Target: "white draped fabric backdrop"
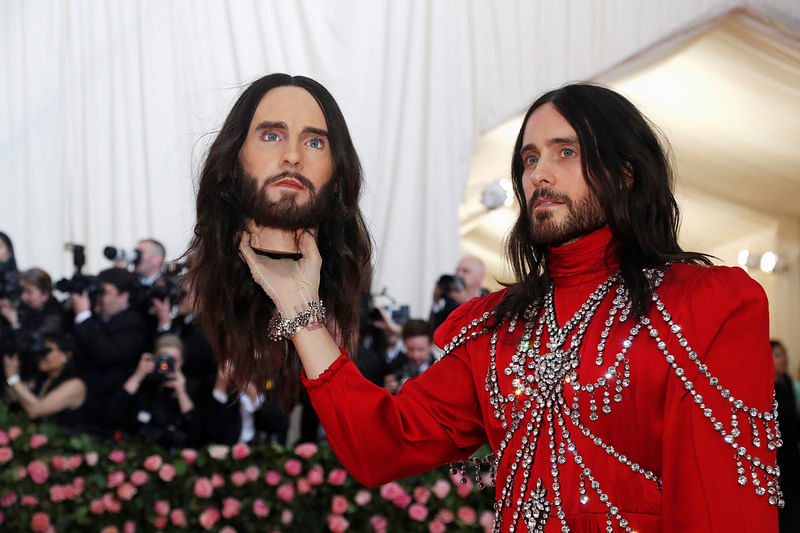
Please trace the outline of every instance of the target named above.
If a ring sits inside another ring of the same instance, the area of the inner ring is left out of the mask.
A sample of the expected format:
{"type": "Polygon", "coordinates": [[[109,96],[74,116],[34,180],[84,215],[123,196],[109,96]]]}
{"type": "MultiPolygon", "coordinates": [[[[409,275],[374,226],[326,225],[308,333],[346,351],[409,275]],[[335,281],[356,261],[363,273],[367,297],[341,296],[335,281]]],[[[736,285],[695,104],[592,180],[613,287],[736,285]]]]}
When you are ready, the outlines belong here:
{"type": "Polygon", "coordinates": [[[474,144],[480,133],[522,110],[542,91],[607,70],[656,41],[735,7],[744,6],[775,19],[800,19],[800,3],[795,0],[750,1],[714,0],[396,0],[249,0],[0,0],[0,229],[13,237],[19,268],[42,266],[56,278],[72,274],[71,258],[62,245],[72,241],[86,246],[89,273],[109,266],[100,251],[108,243],[130,248],[141,238],[154,237],[165,242],[170,259],[185,251],[194,222],[194,185],[206,148],[243,86],[271,71],[308,75],[326,85],[342,107],[365,172],[366,184],[362,204],[376,247],[373,291],[385,289],[399,301],[411,303],[413,316],[427,315],[432,284],[440,273],[453,271],[459,254],[458,210],[474,144]]]}

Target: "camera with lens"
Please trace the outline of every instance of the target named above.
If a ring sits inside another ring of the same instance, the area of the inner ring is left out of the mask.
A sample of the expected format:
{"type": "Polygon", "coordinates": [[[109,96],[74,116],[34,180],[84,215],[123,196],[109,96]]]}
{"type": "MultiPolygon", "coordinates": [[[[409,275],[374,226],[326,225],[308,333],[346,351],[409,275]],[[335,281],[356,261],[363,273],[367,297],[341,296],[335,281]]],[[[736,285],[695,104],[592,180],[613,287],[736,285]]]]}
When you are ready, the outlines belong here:
{"type": "Polygon", "coordinates": [[[163,300],[168,299],[173,303],[177,302],[180,290],[179,285],[176,279],[169,277],[163,277],[161,283],[143,287],[145,301],[149,302],[153,299],[163,300]]]}
{"type": "Polygon", "coordinates": [[[158,383],[162,383],[169,379],[175,373],[175,357],[167,353],[161,353],[153,357],[155,368],[154,372],[150,374],[149,379],[158,383]]]}
{"type": "Polygon", "coordinates": [[[109,245],[104,248],[103,253],[105,257],[111,261],[116,261],[120,260],[129,265],[138,265],[141,260],[141,253],[138,249],[130,250],[125,250],[121,248],[109,245]]]}
{"type": "Polygon", "coordinates": [[[8,355],[17,354],[22,361],[29,360],[37,360],[41,357],[49,353],[49,349],[45,346],[42,338],[40,334],[36,332],[21,330],[11,330],[0,338],[0,355],[8,355]]]}
{"type": "Polygon", "coordinates": [[[465,286],[465,283],[464,279],[458,276],[449,274],[444,274],[437,280],[436,285],[440,292],[445,296],[454,291],[464,290],[465,286]]]}
{"type": "Polygon", "coordinates": [[[78,294],[87,291],[92,301],[101,293],[101,288],[97,276],[86,275],[82,273],[82,269],[85,263],[85,255],[84,246],[72,243],[66,243],[65,249],[72,252],[73,256],[73,263],[75,268],[75,272],[71,278],[63,278],[56,282],[55,287],[58,291],[71,294],[78,294]]]}
{"type": "Polygon", "coordinates": [[[5,298],[14,299],[20,296],[22,292],[22,288],[19,282],[17,272],[10,271],[0,273],[0,298],[5,298]]]}

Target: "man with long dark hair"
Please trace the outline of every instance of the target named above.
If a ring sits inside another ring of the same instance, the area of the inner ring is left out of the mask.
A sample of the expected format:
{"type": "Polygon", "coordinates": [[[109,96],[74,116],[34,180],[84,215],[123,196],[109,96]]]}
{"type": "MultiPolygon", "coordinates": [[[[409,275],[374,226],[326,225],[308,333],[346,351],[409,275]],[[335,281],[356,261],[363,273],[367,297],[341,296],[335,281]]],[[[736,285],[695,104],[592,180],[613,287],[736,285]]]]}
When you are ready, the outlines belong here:
{"type": "Polygon", "coordinates": [[[319,291],[334,325],[344,344],[353,349],[358,327],[359,298],[370,267],[371,244],[358,204],[362,180],[361,167],[341,111],[330,93],[320,83],[302,76],[272,74],[254,81],[238,98],[211,147],[199,180],[195,234],[188,255],[191,263],[188,278],[205,333],[219,361],[231,371],[233,379],[243,390],[250,382],[263,389],[268,380],[279,383],[281,394],[288,402],[300,389],[299,367],[290,344],[282,341],[282,330],[300,310],[282,309],[253,282],[249,269],[240,256],[240,244],[252,253],[253,260],[267,269],[294,271],[299,256],[295,241],[307,232],[314,234],[325,265],[319,291]]]}
{"type": "MultiPolygon", "coordinates": [[[[464,460],[487,440],[493,451],[492,471],[496,476],[495,531],[561,532],[572,531],[775,531],[781,498],[774,455],[780,440],[774,417],[766,299],[763,291],[742,269],[710,266],[705,255],[682,251],[677,241],[679,212],[671,190],[672,176],[666,155],[652,127],[629,101],[609,89],[578,83],[544,94],[527,111],[513,152],[512,177],[520,212],[507,244],[516,281],[505,289],[461,305],[434,334],[445,355],[420,377],[409,380],[395,398],[365,381],[321,327],[300,328],[292,337],[306,371],[305,384],[337,456],[358,480],[372,486],[421,472],[446,462],[464,460]]],[[[298,281],[253,269],[266,291],[287,306],[298,305],[298,281]]],[[[312,287],[319,270],[319,256],[313,254],[313,238],[300,239],[305,259],[299,264],[302,282],[312,287]]]]}

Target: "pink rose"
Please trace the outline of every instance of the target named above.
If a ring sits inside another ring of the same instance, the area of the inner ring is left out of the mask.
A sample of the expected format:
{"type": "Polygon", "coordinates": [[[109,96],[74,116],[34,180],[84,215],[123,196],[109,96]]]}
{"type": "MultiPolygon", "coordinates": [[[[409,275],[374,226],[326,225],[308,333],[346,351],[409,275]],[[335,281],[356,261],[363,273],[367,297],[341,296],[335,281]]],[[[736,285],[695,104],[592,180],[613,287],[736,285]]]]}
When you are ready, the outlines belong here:
{"type": "Polygon", "coordinates": [[[324,470],[322,466],[317,464],[317,465],[312,466],[307,475],[307,479],[310,485],[315,486],[322,484],[324,480],[324,470]]]}
{"type": "Polygon", "coordinates": [[[277,498],[285,502],[290,502],[294,498],[295,490],[292,484],[282,484],[276,491],[277,498]]]}
{"type": "Polygon", "coordinates": [[[136,529],[136,524],[133,520],[129,520],[124,523],[123,528],[123,533],[135,533],[136,529]]]}
{"type": "Polygon", "coordinates": [[[0,431],[0,446],[4,446],[8,444],[10,439],[9,439],[8,435],[5,431],[1,430],[0,431]]]}
{"type": "Polygon", "coordinates": [[[64,485],[62,487],[64,494],[64,499],[67,500],[74,500],[79,492],[71,485],[64,485]]]}
{"type": "Polygon", "coordinates": [[[121,509],[121,502],[115,498],[111,493],[107,493],[102,496],[103,505],[106,511],[113,513],[118,513],[121,509]]]}
{"type": "Polygon", "coordinates": [[[116,527],[112,526],[106,526],[108,527],[104,527],[101,531],[101,533],[119,533],[119,531],[116,527]]]}
{"type": "Polygon", "coordinates": [[[257,481],[260,475],[260,469],[255,465],[251,465],[246,468],[244,472],[246,477],[249,482],[253,482],[257,481]]]}
{"type": "Polygon", "coordinates": [[[336,486],[340,486],[344,484],[347,478],[347,474],[345,470],[339,468],[335,468],[330,471],[327,480],[330,485],[336,486]]]}
{"type": "Polygon", "coordinates": [[[73,481],[72,485],[76,492],[82,492],[84,487],[84,478],[81,476],[76,476],[73,481]]]}
{"type": "Polygon", "coordinates": [[[22,431],[20,427],[16,426],[13,426],[9,428],[8,433],[8,437],[12,440],[16,440],[22,433],[22,431]]]}
{"type": "Polygon", "coordinates": [[[231,518],[238,515],[240,512],[240,502],[234,498],[230,497],[223,500],[223,508],[221,513],[223,517],[227,518],[231,518]]]}
{"type": "Polygon", "coordinates": [[[0,464],[5,464],[13,458],[13,451],[8,446],[0,447],[0,464]]]}
{"type": "Polygon", "coordinates": [[[170,519],[173,525],[180,527],[185,527],[187,522],[186,521],[185,512],[181,509],[173,509],[170,514],[170,519]]]}
{"type": "Polygon", "coordinates": [[[426,520],[428,514],[428,510],[426,506],[422,504],[418,503],[413,503],[408,509],[409,517],[413,520],[421,522],[426,520]]]}
{"type": "Polygon", "coordinates": [[[18,466],[17,469],[17,479],[20,480],[25,479],[27,476],[27,469],[23,466],[18,466]]]}
{"type": "Polygon", "coordinates": [[[141,469],[137,469],[132,473],[130,477],[130,481],[136,486],[142,486],[148,481],[149,477],[148,473],[141,469]]]}
{"type": "Polygon", "coordinates": [[[408,494],[404,492],[397,497],[393,501],[394,505],[400,508],[404,508],[408,506],[412,501],[412,497],[408,494]]]}
{"type": "Polygon", "coordinates": [[[240,442],[233,445],[232,450],[232,455],[234,459],[238,460],[246,458],[250,453],[250,448],[246,443],[240,442]]]}
{"type": "Polygon", "coordinates": [[[375,515],[370,518],[370,523],[375,533],[385,533],[388,525],[388,521],[384,516],[380,515],[375,515]]]}
{"type": "Polygon", "coordinates": [[[208,448],[208,452],[211,457],[216,460],[222,460],[226,458],[230,448],[226,445],[210,445],[208,448]]]}
{"type": "Polygon", "coordinates": [[[234,486],[240,487],[246,484],[248,480],[246,475],[241,471],[236,471],[231,474],[231,481],[234,486]]]}
{"type": "Polygon", "coordinates": [[[4,507],[8,507],[16,503],[17,499],[17,495],[14,491],[10,491],[3,495],[0,499],[0,506],[4,507]]]}
{"type": "MultiPolygon", "coordinates": [[[[67,462],[65,458],[54,454],[50,461],[51,467],[55,470],[64,470],[67,466],[67,462]]],[[[1,458],[0,462],[2,462],[1,458]]]]}
{"type": "Polygon", "coordinates": [[[333,496],[331,507],[331,512],[334,514],[343,515],[347,510],[348,506],[348,502],[345,497],[340,495],[333,496]]]}
{"type": "Polygon", "coordinates": [[[144,468],[151,472],[155,472],[160,469],[163,463],[163,460],[161,456],[157,454],[155,454],[147,457],[144,462],[144,468]]]}
{"type": "Polygon", "coordinates": [[[167,517],[165,516],[158,516],[153,519],[153,521],[154,527],[159,530],[163,530],[167,525],[168,524],[167,517]]]}
{"type": "Polygon", "coordinates": [[[32,516],[30,524],[31,530],[35,532],[46,532],[50,529],[51,525],[49,516],[43,512],[37,512],[32,516]]]}
{"type": "Polygon", "coordinates": [[[219,533],[237,533],[235,529],[231,526],[225,526],[221,528],[219,533]]]}
{"type": "Polygon", "coordinates": [[[344,533],[349,527],[349,522],[342,516],[337,514],[333,514],[328,516],[327,521],[328,529],[333,533],[344,533]]]}
{"type": "Polygon", "coordinates": [[[436,519],[446,524],[452,523],[455,519],[454,513],[448,509],[440,509],[437,514],[436,519]]]}
{"type": "Polygon", "coordinates": [[[96,452],[89,452],[85,454],[85,460],[88,466],[94,466],[98,463],[99,457],[98,453],[96,452]]]}
{"type": "Polygon", "coordinates": [[[219,511],[215,508],[209,507],[204,510],[200,515],[198,520],[201,526],[206,529],[211,529],[214,525],[219,519],[220,515],[219,511]]]}
{"type": "Polygon", "coordinates": [[[293,514],[292,511],[288,510],[284,510],[281,515],[281,522],[285,525],[287,525],[292,522],[293,518],[293,514]]]}
{"type": "Polygon", "coordinates": [[[194,488],[194,494],[199,498],[210,498],[213,492],[213,487],[209,479],[204,477],[200,477],[195,481],[194,488]]]}
{"type": "Polygon", "coordinates": [[[390,482],[380,487],[380,493],[383,498],[387,500],[392,501],[405,492],[403,489],[397,482],[390,482]]]}
{"type": "Polygon", "coordinates": [[[425,505],[429,501],[431,493],[428,489],[422,486],[419,486],[414,489],[413,493],[413,497],[416,502],[425,505]]]}
{"type": "Polygon", "coordinates": [[[473,489],[473,485],[472,481],[468,478],[462,478],[466,481],[463,483],[459,483],[456,488],[456,491],[459,497],[464,498],[470,495],[473,489]]]}
{"type": "Polygon", "coordinates": [[[181,450],[181,456],[186,463],[190,465],[196,461],[198,454],[196,450],[188,448],[181,450]]]}
{"type": "Polygon", "coordinates": [[[297,489],[298,494],[308,494],[311,490],[311,486],[306,478],[299,478],[296,483],[297,489]]]}
{"type": "Polygon", "coordinates": [[[154,502],[153,508],[157,515],[161,516],[165,516],[169,514],[170,510],[170,505],[169,501],[163,499],[159,499],[154,502]]]}
{"type": "Polygon", "coordinates": [[[299,460],[295,459],[288,459],[285,463],[284,468],[286,473],[290,476],[296,476],[301,473],[302,469],[302,464],[299,460]]]}
{"type": "Polygon", "coordinates": [[[444,480],[438,480],[434,485],[431,490],[436,497],[440,499],[444,499],[449,493],[451,489],[451,484],[444,480]]]}
{"type": "Polygon", "coordinates": [[[457,515],[459,520],[466,525],[472,525],[476,523],[477,519],[477,515],[476,511],[472,508],[467,506],[461,506],[457,511],[457,515]]]}
{"type": "Polygon", "coordinates": [[[270,510],[263,499],[256,499],[253,503],[253,512],[256,516],[261,517],[268,517],[270,510]]]}
{"type": "Polygon", "coordinates": [[[159,471],[159,478],[165,482],[172,482],[176,475],[176,469],[172,464],[168,463],[162,466],[159,471]]]}
{"type": "Polygon", "coordinates": [[[494,525],[495,515],[492,511],[483,511],[480,516],[479,520],[479,524],[486,530],[492,531],[494,525]]]}
{"type": "Polygon", "coordinates": [[[130,483],[126,482],[118,487],[117,491],[117,495],[120,500],[125,501],[130,501],[137,492],[136,487],[130,483]]]}
{"type": "Polygon", "coordinates": [[[434,520],[428,523],[428,527],[429,533],[444,533],[446,530],[446,525],[442,522],[438,520],[434,520]]]}
{"type": "Polygon", "coordinates": [[[318,452],[318,447],[315,443],[307,442],[298,445],[295,449],[295,454],[305,459],[309,459],[318,452]]]}
{"type": "Polygon", "coordinates": [[[73,455],[68,461],[68,463],[67,468],[71,470],[77,469],[81,466],[83,459],[81,455],[73,455]]]}
{"type": "Polygon", "coordinates": [[[109,489],[118,487],[120,485],[125,481],[125,472],[121,471],[116,471],[108,473],[107,487],[109,489]]]}
{"type": "Polygon", "coordinates": [[[116,450],[111,451],[108,456],[109,460],[113,462],[118,464],[124,462],[126,456],[124,451],[119,449],[114,449],[116,450]]]}
{"type": "Polygon", "coordinates": [[[42,484],[46,482],[49,476],[49,470],[46,464],[39,460],[33,460],[28,466],[28,473],[31,477],[32,481],[36,484],[42,484]]]}
{"type": "Polygon", "coordinates": [[[215,473],[211,475],[210,481],[212,485],[215,489],[218,488],[222,487],[225,485],[225,481],[223,477],[219,474],[215,473]]]}
{"type": "Polygon", "coordinates": [[[371,492],[363,489],[357,492],[354,498],[355,503],[359,506],[364,506],[371,502],[371,492]]]}
{"type": "Polygon", "coordinates": [[[35,506],[39,504],[39,502],[38,498],[32,495],[23,495],[21,498],[21,505],[26,506],[35,506]]]}
{"type": "Polygon", "coordinates": [[[95,499],[91,501],[89,508],[90,513],[98,515],[104,513],[105,509],[102,499],[95,499]]]}
{"type": "Polygon", "coordinates": [[[30,439],[30,448],[35,449],[39,448],[47,443],[49,439],[45,435],[41,434],[33,434],[30,439]]]}
{"type": "Polygon", "coordinates": [[[268,470],[265,474],[265,483],[271,486],[277,486],[281,481],[281,476],[277,471],[273,470],[268,470]]]}
{"type": "Polygon", "coordinates": [[[64,487],[60,485],[54,485],[50,487],[49,494],[51,501],[58,503],[64,501],[66,498],[64,487]]]}

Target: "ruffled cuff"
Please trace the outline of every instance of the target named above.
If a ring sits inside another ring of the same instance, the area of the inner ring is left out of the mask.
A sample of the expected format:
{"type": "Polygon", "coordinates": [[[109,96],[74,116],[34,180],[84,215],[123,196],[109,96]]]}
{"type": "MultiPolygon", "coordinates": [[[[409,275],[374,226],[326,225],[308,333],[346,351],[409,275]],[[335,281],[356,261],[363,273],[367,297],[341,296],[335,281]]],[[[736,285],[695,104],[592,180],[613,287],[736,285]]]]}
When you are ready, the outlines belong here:
{"type": "Polygon", "coordinates": [[[312,380],[307,377],[304,371],[301,374],[301,379],[303,384],[307,390],[313,390],[325,386],[335,375],[339,370],[349,362],[349,358],[345,349],[340,347],[340,355],[327,369],[322,372],[318,378],[312,380]]]}

